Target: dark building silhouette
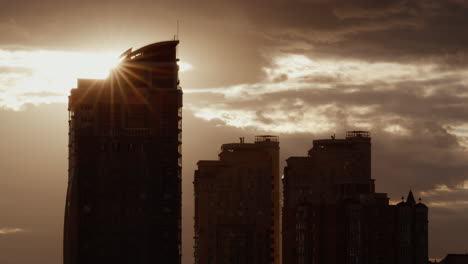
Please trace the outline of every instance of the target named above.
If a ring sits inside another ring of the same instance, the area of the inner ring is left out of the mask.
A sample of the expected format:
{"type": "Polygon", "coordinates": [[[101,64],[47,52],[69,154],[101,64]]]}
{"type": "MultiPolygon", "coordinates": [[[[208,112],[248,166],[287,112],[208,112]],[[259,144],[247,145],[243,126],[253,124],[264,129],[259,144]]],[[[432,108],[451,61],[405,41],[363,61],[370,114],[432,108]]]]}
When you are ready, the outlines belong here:
{"type": "Polygon", "coordinates": [[[181,142],[182,92],[179,86],[176,52],[177,40],[151,44],[135,51],[129,50],[124,53],[120,65],[104,80],[79,79],[77,88],[72,90],[69,99],[69,175],[64,228],[64,264],[125,263],[181,263],[181,142]]]}
{"type": "Polygon", "coordinates": [[[306,157],[290,157],[284,170],[283,189],[284,199],[282,229],[282,249],[283,263],[316,264],[424,264],[428,262],[428,232],[427,228],[428,218],[428,209],[424,204],[415,202],[413,195],[410,191],[406,202],[402,202],[397,205],[389,205],[389,199],[385,193],[376,193],[374,181],[371,177],[371,138],[369,133],[364,131],[348,132],[345,139],[332,139],[313,140],[313,146],[306,157]]]}
{"type": "Polygon", "coordinates": [[[468,254],[449,254],[440,262],[438,263],[442,264],[468,264],[468,254]]]}
{"type": "Polygon", "coordinates": [[[245,143],[242,137],[240,143],[223,144],[219,156],[219,160],[205,161],[199,161],[194,180],[195,196],[195,264],[253,264],[280,263],[280,222],[279,187],[280,183],[279,174],[279,145],[278,138],[274,136],[257,136],[254,143],[245,143]]]}

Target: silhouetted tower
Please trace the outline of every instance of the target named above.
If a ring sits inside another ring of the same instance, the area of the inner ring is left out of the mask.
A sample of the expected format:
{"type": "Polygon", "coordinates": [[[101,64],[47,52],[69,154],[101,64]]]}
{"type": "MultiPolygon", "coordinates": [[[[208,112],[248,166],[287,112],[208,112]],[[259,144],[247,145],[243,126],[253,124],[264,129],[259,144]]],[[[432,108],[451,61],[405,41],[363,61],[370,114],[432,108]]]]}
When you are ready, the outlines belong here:
{"type": "Polygon", "coordinates": [[[427,263],[428,259],[428,210],[427,206],[420,202],[416,204],[412,191],[410,191],[405,202],[403,201],[397,204],[397,229],[395,234],[398,234],[398,263],[402,264],[427,263]]]}
{"type": "Polygon", "coordinates": [[[352,131],[347,133],[345,139],[335,139],[313,140],[313,146],[306,157],[290,157],[284,170],[283,189],[284,200],[282,224],[282,255],[283,263],[348,264],[392,264],[397,263],[420,264],[427,263],[427,207],[421,203],[416,205],[412,193],[408,197],[408,202],[395,206],[389,205],[387,194],[375,192],[374,181],[371,177],[371,139],[368,131],[352,131]]]}
{"type": "Polygon", "coordinates": [[[279,185],[279,145],[278,138],[274,136],[257,136],[254,143],[245,143],[242,137],[240,143],[226,144],[222,145],[218,160],[198,162],[198,168],[195,172],[194,186],[195,190],[195,264],[213,264],[217,263],[230,264],[256,264],[279,263],[280,228],[279,185]]]}
{"type": "Polygon", "coordinates": [[[132,52],[131,49],[124,53],[120,65],[112,71],[108,79],[102,80],[79,79],[77,89],[73,89],[69,98],[69,176],[65,216],[64,239],[64,264],[141,263],[172,263],[177,264],[181,262],[181,138],[182,92],[179,85],[176,51],[177,41],[167,41],[152,44],[132,52]]]}

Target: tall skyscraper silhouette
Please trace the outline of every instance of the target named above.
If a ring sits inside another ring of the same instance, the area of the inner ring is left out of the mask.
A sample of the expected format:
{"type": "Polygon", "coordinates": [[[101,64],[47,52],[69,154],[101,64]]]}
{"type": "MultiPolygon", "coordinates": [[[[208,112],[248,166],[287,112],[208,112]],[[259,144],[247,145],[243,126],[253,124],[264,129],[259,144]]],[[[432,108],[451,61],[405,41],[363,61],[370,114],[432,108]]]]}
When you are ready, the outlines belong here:
{"type": "Polygon", "coordinates": [[[350,131],[344,139],[337,139],[333,135],[331,139],[313,140],[313,146],[306,157],[292,157],[287,160],[287,166],[284,170],[283,188],[284,198],[282,229],[283,263],[318,264],[422,264],[428,261],[428,243],[427,239],[428,209],[424,204],[415,202],[412,192],[409,193],[407,200],[396,205],[389,205],[389,199],[385,193],[376,193],[374,181],[371,177],[371,138],[368,131],[350,131]]]}
{"type": "Polygon", "coordinates": [[[261,264],[280,263],[280,215],[279,192],[280,188],[279,169],[279,145],[278,138],[274,136],[257,136],[254,143],[245,143],[243,138],[237,143],[226,144],[222,145],[218,160],[206,161],[198,161],[198,168],[195,172],[194,186],[195,190],[195,264],[261,264]]]}
{"type": "Polygon", "coordinates": [[[134,51],[130,49],[123,54],[121,64],[111,72],[109,78],[102,80],[79,79],[77,88],[72,90],[69,99],[69,174],[65,216],[64,239],[64,264],[92,264],[96,263],[131,264],[161,263],[176,264],[181,263],[181,139],[182,93],[179,83],[176,47],[179,42],[175,40],[151,44],[134,51]]]}

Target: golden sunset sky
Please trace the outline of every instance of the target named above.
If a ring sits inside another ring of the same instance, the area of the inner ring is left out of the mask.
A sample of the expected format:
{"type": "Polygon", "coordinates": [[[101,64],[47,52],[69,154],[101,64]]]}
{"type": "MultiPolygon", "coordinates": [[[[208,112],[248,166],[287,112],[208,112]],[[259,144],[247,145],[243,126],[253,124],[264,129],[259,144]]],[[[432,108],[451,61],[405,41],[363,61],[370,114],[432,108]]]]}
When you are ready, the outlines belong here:
{"type": "Polygon", "coordinates": [[[110,68],[118,64],[118,56],[130,47],[137,48],[155,42],[172,39],[177,31],[177,20],[180,25],[179,39],[180,77],[184,95],[183,151],[183,264],[192,263],[193,247],[193,172],[198,159],[215,159],[221,143],[234,142],[244,135],[249,142],[258,134],[279,134],[282,161],[291,156],[305,156],[314,139],[328,138],[333,134],[343,138],[346,130],[370,130],[372,135],[373,172],[378,192],[387,192],[394,203],[410,189],[430,207],[430,258],[439,258],[448,253],[465,253],[468,243],[468,105],[468,1],[460,0],[312,0],[228,1],[138,0],[134,1],[0,0],[0,192],[0,264],[61,264],[63,218],[67,177],[67,102],[70,89],[76,87],[76,78],[105,78],[110,68]]]}

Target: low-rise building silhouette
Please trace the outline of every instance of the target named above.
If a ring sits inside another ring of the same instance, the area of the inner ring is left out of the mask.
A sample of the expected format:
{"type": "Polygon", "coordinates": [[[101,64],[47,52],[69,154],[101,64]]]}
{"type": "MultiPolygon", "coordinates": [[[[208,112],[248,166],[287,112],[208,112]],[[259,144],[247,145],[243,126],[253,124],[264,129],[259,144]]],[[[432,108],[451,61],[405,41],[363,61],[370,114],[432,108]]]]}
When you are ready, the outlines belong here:
{"type": "Polygon", "coordinates": [[[449,254],[438,264],[468,264],[468,254],[449,254]]]}
{"type": "Polygon", "coordinates": [[[242,137],[240,143],[223,144],[219,156],[219,160],[199,161],[194,180],[195,197],[195,264],[213,264],[217,263],[230,264],[260,264],[279,263],[280,225],[279,188],[280,184],[279,173],[279,145],[278,138],[274,136],[257,136],[254,143],[245,143],[242,137]]]}
{"type": "Polygon", "coordinates": [[[306,157],[292,157],[287,160],[287,166],[284,170],[283,189],[284,202],[282,224],[282,249],[283,263],[348,264],[395,264],[425,264],[428,260],[428,252],[427,208],[424,204],[415,202],[412,192],[408,194],[407,200],[396,205],[389,205],[389,199],[385,193],[376,193],[374,181],[371,177],[371,138],[369,133],[364,131],[350,131],[344,139],[336,139],[333,135],[331,139],[313,140],[313,146],[306,157]]]}

